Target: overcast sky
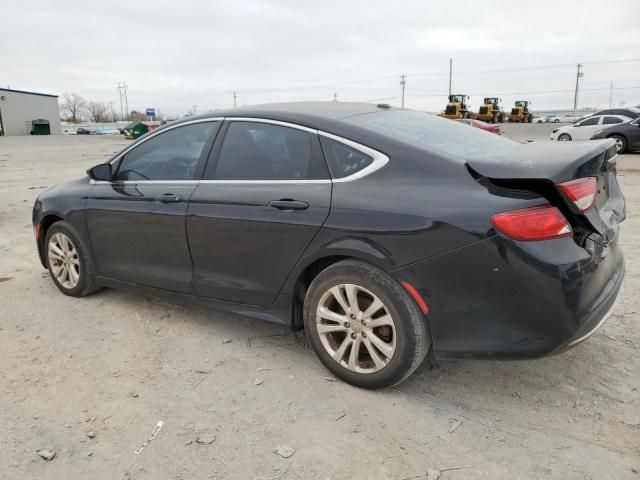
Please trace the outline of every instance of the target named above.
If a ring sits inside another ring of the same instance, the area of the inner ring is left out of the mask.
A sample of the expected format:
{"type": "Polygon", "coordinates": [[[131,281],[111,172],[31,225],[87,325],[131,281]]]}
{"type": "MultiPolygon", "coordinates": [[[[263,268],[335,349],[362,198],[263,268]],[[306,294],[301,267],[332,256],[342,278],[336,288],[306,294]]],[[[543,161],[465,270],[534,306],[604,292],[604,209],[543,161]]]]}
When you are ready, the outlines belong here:
{"type": "Polygon", "coordinates": [[[133,0],[125,2],[2,0],[0,28],[0,86],[58,94],[74,91],[91,100],[113,103],[119,111],[118,81],[127,81],[130,109],[158,108],[169,115],[183,114],[196,104],[199,111],[233,106],[232,90],[238,92],[238,105],[291,100],[331,100],[336,92],[339,100],[369,101],[377,99],[394,104],[400,104],[400,74],[407,74],[406,107],[438,112],[447,101],[449,57],[454,59],[453,91],[472,95],[471,104],[475,110],[485,94],[501,96],[506,107],[517,98],[530,99],[535,109],[572,108],[577,62],[585,63],[579,106],[609,106],[609,82],[614,84],[613,103],[640,104],[640,0],[466,1],[299,1],[219,1],[133,0]]]}

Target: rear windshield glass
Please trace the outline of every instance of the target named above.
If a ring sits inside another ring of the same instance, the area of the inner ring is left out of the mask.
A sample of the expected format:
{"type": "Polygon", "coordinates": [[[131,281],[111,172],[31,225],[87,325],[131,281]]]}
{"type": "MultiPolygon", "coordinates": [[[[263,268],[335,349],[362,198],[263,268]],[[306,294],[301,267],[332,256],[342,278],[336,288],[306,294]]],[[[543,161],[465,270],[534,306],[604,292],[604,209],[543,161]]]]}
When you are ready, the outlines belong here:
{"type": "Polygon", "coordinates": [[[418,147],[463,157],[479,155],[513,148],[515,142],[490,132],[486,132],[479,128],[442,118],[432,114],[410,110],[391,110],[366,114],[345,118],[346,121],[391,137],[406,141],[418,147]]]}

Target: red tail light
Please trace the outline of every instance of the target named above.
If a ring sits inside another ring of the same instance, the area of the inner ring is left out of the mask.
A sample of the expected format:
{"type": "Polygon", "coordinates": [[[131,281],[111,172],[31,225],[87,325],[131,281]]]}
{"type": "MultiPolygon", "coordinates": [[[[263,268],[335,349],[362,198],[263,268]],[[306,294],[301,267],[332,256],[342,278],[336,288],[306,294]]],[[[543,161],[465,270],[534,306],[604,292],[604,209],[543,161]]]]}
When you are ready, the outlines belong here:
{"type": "Polygon", "coordinates": [[[567,198],[573,202],[581,212],[585,212],[593,205],[597,188],[596,177],[585,177],[558,184],[558,186],[567,198]]]}
{"type": "Polygon", "coordinates": [[[514,240],[527,241],[543,240],[570,236],[572,233],[572,229],[569,223],[562,213],[556,207],[549,205],[534,207],[497,214],[491,217],[491,222],[495,229],[514,240]]]}

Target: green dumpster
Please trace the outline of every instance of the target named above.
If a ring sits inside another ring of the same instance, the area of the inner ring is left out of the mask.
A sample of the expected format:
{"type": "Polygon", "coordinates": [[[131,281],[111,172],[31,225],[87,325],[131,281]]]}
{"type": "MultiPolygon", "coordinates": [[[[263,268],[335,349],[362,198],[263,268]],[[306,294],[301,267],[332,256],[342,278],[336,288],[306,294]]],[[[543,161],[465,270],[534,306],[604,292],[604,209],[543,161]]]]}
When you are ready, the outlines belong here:
{"type": "Polygon", "coordinates": [[[135,139],[145,134],[155,128],[155,125],[148,122],[138,122],[127,125],[125,128],[124,131],[125,138],[130,139],[135,139]]]}
{"type": "Polygon", "coordinates": [[[32,135],[51,135],[50,126],[50,121],[43,119],[36,119],[31,122],[32,126],[30,133],[32,135]]]}

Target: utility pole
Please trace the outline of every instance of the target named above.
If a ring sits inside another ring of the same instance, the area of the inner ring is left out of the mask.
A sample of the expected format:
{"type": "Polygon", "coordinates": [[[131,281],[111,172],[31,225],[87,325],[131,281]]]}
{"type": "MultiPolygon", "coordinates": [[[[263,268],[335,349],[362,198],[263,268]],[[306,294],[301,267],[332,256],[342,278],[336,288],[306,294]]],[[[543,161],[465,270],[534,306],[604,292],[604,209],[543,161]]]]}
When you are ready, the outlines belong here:
{"type": "Polygon", "coordinates": [[[117,87],[119,94],[120,103],[121,119],[124,120],[123,100],[122,96],[122,92],[120,83],[118,83],[118,87],[117,87]]]}
{"type": "Polygon", "coordinates": [[[238,93],[235,91],[232,92],[233,96],[233,100],[234,108],[238,107],[237,106],[237,99],[238,93]]]}
{"type": "Polygon", "coordinates": [[[126,114],[126,119],[128,120],[130,115],[130,111],[128,105],[128,94],[127,89],[128,87],[126,83],[127,82],[123,82],[123,87],[125,104],[126,114]]]}
{"type": "Polygon", "coordinates": [[[402,91],[401,98],[401,108],[404,108],[405,104],[405,93],[406,79],[406,75],[402,73],[400,82],[401,88],[401,93],[402,91]]]}
{"type": "Polygon", "coordinates": [[[120,95],[120,102],[122,119],[126,121],[129,117],[129,111],[128,102],[127,89],[128,87],[125,81],[118,83],[118,88],[120,95]],[[124,111],[123,108],[123,98],[124,100],[124,111]]]}
{"type": "Polygon", "coordinates": [[[331,101],[335,102],[338,102],[338,97],[337,93],[334,93],[333,96],[333,100],[331,101]]]}
{"type": "Polygon", "coordinates": [[[449,97],[451,96],[452,92],[452,58],[450,58],[449,73],[449,97]]]}
{"type": "Polygon", "coordinates": [[[610,87],[609,104],[609,108],[612,108],[613,106],[613,84],[614,83],[610,82],[610,87]]]}
{"type": "Polygon", "coordinates": [[[111,102],[108,102],[111,113],[111,121],[113,122],[117,121],[115,119],[115,115],[113,110],[113,106],[114,102],[113,101],[109,101],[111,102]]]}
{"type": "Polygon", "coordinates": [[[583,77],[583,73],[581,71],[582,64],[577,64],[577,68],[576,83],[575,87],[574,104],[573,111],[574,115],[577,108],[579,89],[579,79],[583,77]]]}
{"type": "Polygon", "coordinates": [[[197,109],[197,105],[193,105],[192,107],[193,113],[193,115],[196,115],[197,109]]]}

